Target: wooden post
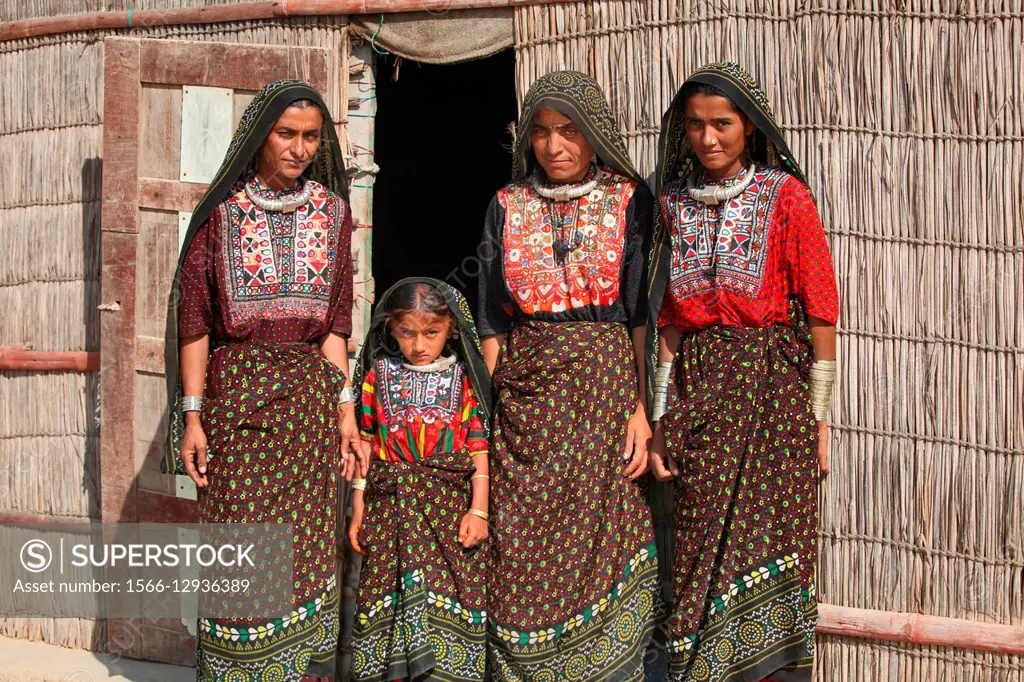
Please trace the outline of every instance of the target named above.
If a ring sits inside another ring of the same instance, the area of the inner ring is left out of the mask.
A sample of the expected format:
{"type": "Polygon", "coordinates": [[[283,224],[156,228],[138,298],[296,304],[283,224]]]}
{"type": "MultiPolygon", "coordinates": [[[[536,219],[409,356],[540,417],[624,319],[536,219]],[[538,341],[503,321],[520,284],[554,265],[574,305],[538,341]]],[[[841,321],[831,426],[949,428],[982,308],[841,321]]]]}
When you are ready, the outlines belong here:
{"type": "Polygon", "coordinates": [[[901,613],[819,604],[819,621],[816,632],[823,634],[885,640],[924,646],[938,646],[962,649],[970,649],[1014,655],[1024,655],[1024,627],[1020,627],[911,613],[901,613]]]}
{"type": "Polygon", "coordinates": [[[77,372],[97,372],[100,368],[100,354],[96,352],[53,352],[35,351],[20,347],[0,347],[0,371],[54,371],[77,372]]]}
{"type": "MultiPolygon", "coordinates": [[[[134,479],[136,458],[135,405],[136,387],[135,364],[136,268],[139,221],[138,200],[138,161],[141,91],[140,70],[140,44],[137,39],[106,40],[104,53],[105,85],[105,121],[103,137],[104,161],[102,188],[101,361],[101,437],[100,441],[101,519],[104,523],[131,522],[137,519],[134,479]]],[[[143,645],[136,628],[129,620],[108,619],[108,647],[121,655],[138,658],[143,645]]]]}

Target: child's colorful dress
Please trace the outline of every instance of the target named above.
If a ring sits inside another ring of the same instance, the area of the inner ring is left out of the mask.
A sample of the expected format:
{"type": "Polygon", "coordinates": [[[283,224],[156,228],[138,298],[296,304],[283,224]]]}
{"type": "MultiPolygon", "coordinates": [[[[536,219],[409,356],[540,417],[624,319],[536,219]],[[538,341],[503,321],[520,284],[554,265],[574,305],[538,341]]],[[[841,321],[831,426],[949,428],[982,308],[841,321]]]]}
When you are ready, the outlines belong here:
{"type": "Polygon", "coordinates": [[[460,523],[470,506],[474,455],[487,456],[487,436],[476,396],[464,365],[451,357],[442,361],[443,368],[427,371],[410,367],[395,357],[378,358],[363,378],[359,428],[373,451],[367,485],[362,530],[367,556],[363,559],[353,643],[353,679],[385,681],[400,679],[455,681],[483,680],[486,666],[486,623],[483,551],[464,549],[457,539],[460,523]]]}

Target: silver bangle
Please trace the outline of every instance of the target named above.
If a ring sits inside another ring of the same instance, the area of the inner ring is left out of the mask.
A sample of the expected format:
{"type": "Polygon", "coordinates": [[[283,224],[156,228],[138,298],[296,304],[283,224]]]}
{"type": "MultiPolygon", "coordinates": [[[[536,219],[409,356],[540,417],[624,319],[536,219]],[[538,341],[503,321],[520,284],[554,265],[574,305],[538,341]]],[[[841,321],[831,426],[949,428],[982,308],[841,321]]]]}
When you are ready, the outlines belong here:
{"type": "Polygon", "coordinates": [[[667,402],[668,386],[671,376],[672,362],[659,362],[658,366],[655,373],[654,386],[654,396],[652,414],[652,421],[660,421],[667,408],[667,402]]]}
{"type": "Polygon", "coordinates": [[[346,386],[342,388],[339,394],[339,405],[344,404],[355,402],[356,396],[352,386],[346,386]]]}
{"type": "Polygon", "coordinates": [[[833,390],[836,374],[836,361],[818,360],[811,366],[809,381],[809,391],[812,410],[817,421],[824,421],[828,419],[830,410],[833,390]]]}
{"type": "Polygon", "coordinates": [[[183,396],[181,403],[181,408],[182,412],[201,412],[203,407],[204,399],[202,396],[183,396]]]}

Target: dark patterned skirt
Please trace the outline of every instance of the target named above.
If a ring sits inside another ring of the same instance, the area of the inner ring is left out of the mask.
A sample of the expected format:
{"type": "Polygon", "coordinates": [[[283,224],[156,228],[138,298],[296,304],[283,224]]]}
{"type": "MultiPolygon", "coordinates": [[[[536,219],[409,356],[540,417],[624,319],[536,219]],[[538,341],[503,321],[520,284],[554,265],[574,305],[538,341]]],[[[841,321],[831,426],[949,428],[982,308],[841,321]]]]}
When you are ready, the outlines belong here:
{"type": "Polygon", "coordinates": [[[512,329],[495,380],[496,397],[491,472],[494,539],[488,568],[491,670],[496,681],[599,680],[603,682],[643,679],[644,654],[654,626],[659,600],[658,569],[649,509],[639,486],[623,475],[627,423],[637,404],[635,358],[625,326],[606,323],[549,323],[525,320],[512,329]]]}
{"type": "Polygon", "coordinates": [[[212,354],[202,419],[211,458],[208,465],[209,486],[199,489],[199,514],[203,523],[277,523],[293,525],[293,604],[289,614],[275,619],[217,620],[204,618],[199,620],[197,672],[200,682],[298,682],[303,676],[326,677],[334,673],[338,625],[338,594],[335,575],[338,448],[337,396],[342,374],[311,344],[273,346],[244,344],[220,347],[212,354]]]}
{"type": "Polygon", "coordinates": [[[362,529],[367,549],[360,578],[358,605],[353,634],[353,680],[381,682],[410,679],[420,682],[480,682],[486,670],[486,633],[485,574],[483,546],[467,550],[457,540],[461,519],[469,509],[472,495],[470,478],[475,468],[468,454],[437,455],[417,462],[373,462],[369,475],[362,529]]]}
{"type": "Polygon", "coordinates": [[[794,315],[795,328],[780,326],[765,329],[711,328],[682,338],[675,365],[676,381],[662,422],[669,453],[677,459],[681,474],[675,489],[675,546],[673,578],[674,605],[667,625],[671,681],[746,682],[770,678],[774,680],[810,680],[817,609],[814,588],[817,509],[817,431],[806,381],[812,355],[808,328],[794,315]]]}

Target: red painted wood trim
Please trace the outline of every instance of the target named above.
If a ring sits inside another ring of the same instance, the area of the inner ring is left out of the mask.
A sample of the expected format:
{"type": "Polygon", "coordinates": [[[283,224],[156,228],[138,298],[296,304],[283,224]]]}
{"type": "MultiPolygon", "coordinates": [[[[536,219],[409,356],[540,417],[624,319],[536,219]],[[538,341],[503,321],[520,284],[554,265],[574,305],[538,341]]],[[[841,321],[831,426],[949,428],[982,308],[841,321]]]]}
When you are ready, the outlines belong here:
{"type": "Polygon", "coordinates": [[[77,372],[98,372],[100,368],[100,352],[57,352],[35,351],[17,347],[0,347],[0,371],[54,371],[77,372]]]}
{"type": "Polygon", "coordinates": [[[372,14],[429,11],[435,13],[466,9],[505,8],[528,5],[571,2],[576,0],[280,0],[276,2],[247,2],[207,7],[142,10],[132,12],[120,11],[105,11],[13,21],[0,24],[0,42],[56,34],[80,31],[120,29],[147,26],[161,26],[255,20],[289,16],[310,16],[372,14]]]}
{"type": "Polygon", "coordinates": [[[328,67],[326,50],[298,47],[210,43],[202,45],[202,50],[197,50],[194,42],[186,41],[148,39],[142,41],[141,68],[140,79],[145,83],[218,87],[257,91],[268,82],[282,78],[296,78],[307,81],[322,93],[328,86],[328,67]]]}
{"type": "Polygon", "coordinates": [[[66,32],[170,25],[180,23],[210,23],[270,18],[275,17],[273,9],[275,2],[249,2],[238,4],[197,8],[184,14],[179,10],[142,10],[134,12],[118,11],[102,11],[53,17],[46,17],[10,22],[0,25],[0,41],[19,39],[66,32]]]}
{"type": "MultiPolygon", "coordinates": [[[[104,77],[105,81],[103,147],[104,170],[102,176],[102,230],[104,234],[118,232],[137,234],[139,225],[138,206],[138,172],[140,129],[141,83],[139,79],[140,61],[140,43],[138,39],[112,38],[105,41],[104,56],[104,77]]],[[[114,301],[103,286],[104,303],[114,301]]]]}
{"type": "MultiPolygon", "coordinates": [[[[135,521],[137,517],[136,503],[135,354],[135,288],[139,218],[138,201],[138,165],[140,130],[141,82],[139,78],[140,45],[138,40],[111,38],[104,43],[105,124],[103,134],[103,155],[107,170],[102,177],[102,248],[101,291],[104,304],[101,314],[101,379],[100,498],[101,520],[106,523],[135,521]]],[[[107,645],[109,651],[131,658],[142,658],[144,648],[137,622],[132,620],[107,619],[107,645]]]]}
{"type": "Polygon", "coordinates": [[[135,287],[137,236],[133,235],[103,232],[103,259],[102,290],[104,296],[116,296],[122,305],[119,312],[104,312],[101,318],[101,432],[100,447],[101,485],[101,518],[105,523],[136,521],[134,481],[136,474],[136,418],[135,409],[136,387],[135,352],[135,287]]]}
{"type": "Polygon", "coordinates": [[[823,634],[886,640],[924,646],[937,646],[961,649],[972,649],[1014,655],[1024,655],[1024,627],[989,623],[911,613],[892,612],[819,604],[819,620],[816,632],[823,634]]]}
{"type": "Polygon", "coordinates": [[[103,153],[105,168],[102,180],[102,257],[101,286],[103,306],[101,314],[101,432],[100,455],[101,483],[101,518],[103,522],[131,522],[136,520],[136,423],[135,404],[136,392],[135,345],[137,238],[139,223],[138,196],[138,165],[140,130],[141,82],[139,77],[141,48],[139,39],[111,38],[104,42],[105,123],[103,133],[103,153]]]}

